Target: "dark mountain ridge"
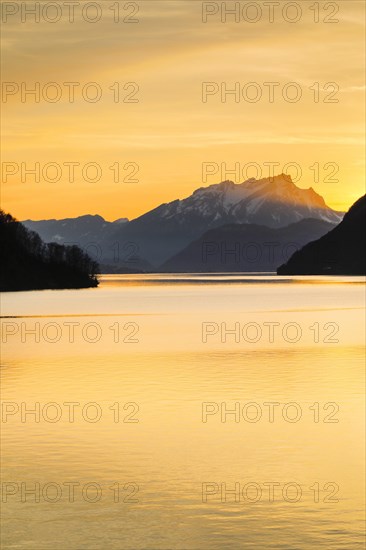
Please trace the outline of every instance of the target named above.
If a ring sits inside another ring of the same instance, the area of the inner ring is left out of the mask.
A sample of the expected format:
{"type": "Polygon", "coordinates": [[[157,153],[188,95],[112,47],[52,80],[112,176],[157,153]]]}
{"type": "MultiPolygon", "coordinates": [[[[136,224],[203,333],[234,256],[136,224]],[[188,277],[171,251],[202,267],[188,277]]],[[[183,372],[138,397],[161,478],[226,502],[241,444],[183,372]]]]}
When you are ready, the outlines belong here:
{"type": "Polygon", "coordinates": [[[288,261],[280,266],[276,272],[280,275],[314,275],[318,274],[335,275],[366,275],[366,261],[365,257],[366,243],[366,194],[353,205],[345,215],[342,222],[331,231],[319,239],[309,243],[300,250],[294,253],[288,261]]]}
{"type": "Polygon", "coordinates": [[[276,229],[253,224],[232,224],[210,230],[194,241],[162,265],[159,271],[170,272],[275,272],[280,263],[287,260],[295,251],[311,240],[323,235],[335,227],[334,224],[321,220],[313,219],[305,219],[285,227],[276,229]]]}
{"type": "Polygon", "coordinates": [[[129,222],[125,217],[112,222],[107,222],[101,215],[84,215],[75,218],[55,219],[42,220],[38,221],[26,220],[22,222],[28,229],[38,232],[43,240],[47,242],[57,242],[60,244],[74,244],[80,246],[86,246],[92,243],[97,243],[100,239],[101,234],[107,235],[112,234],[122,225],[129,222]]]}

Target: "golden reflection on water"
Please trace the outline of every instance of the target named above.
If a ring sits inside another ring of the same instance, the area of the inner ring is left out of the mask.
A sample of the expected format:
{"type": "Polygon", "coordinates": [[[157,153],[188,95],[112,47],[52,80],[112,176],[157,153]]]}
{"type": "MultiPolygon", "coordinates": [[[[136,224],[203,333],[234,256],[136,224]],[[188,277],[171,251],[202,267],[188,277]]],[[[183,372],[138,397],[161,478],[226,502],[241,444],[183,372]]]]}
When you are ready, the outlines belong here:
{"type": "Polygon", "coordinates": [[[113,549],[284,548],[362,548],[364,429],[364,288],[357,277],[338,284],[270,282],[229,284],[143,284],[140,277],[111,276],[97,290],[34,292],[3,295],[2,329],[8,323],[2,358],[2,397],[5,407],[19,406],[19,411],[2,418],[3,483],[18,483],[19,491],[3,503],[2,548],[57,549],[107,548],[113,549]],[[30,489],[34,483],[53,483],[63,488],[60,500],[51,503],[41,496],[39,503],[30,495],[21,503],[21,481],[30,489]],[[241,492],[248,482],[260,486],[263,495],[256,503],[228,491],[238,487],[241,492]],[[79,489],[92,482],[103,489],[98,502],[87,502],[79,489]],[[298,502],[284,500],[282,490],[285,483],[294,483],[303,491],[298,502]],[[30,409],[38,402],[41,412],[38,423],[31,414],[22,417],[22,402],[30,409]],[[94,414],[97,408],[84,409],[92,402],[98,406],[102,416],[94,423],[83,411],[94,414]],[[78,483],[74,502],[70,502],[64,483],[78,483]],[[301,328],[299,341],[294,332],[282,333],[288,323],[301,328]],[[262,332],[257,342],[254,332],[242,332],[249,323],[262,332]],[[115,482],[122,486],[119,502],[113,502],[115,482]],[[55,423],[49,420],[59,410],[46,404],[57,403],[62,415],[55,423]],[[209,483],[213,494],[202,499],[203,483],[209,483]],[[25,331],[34,329],[39,322],[40,342],[25,331]],[[77,403],[73,423],[66,403],[77,403]],[[268,486],[275,482],[275,494],[274,502],[270,502],[268,486]],[[269,340],[268,323],[275,327],[274,342],[269,340]],[[336,486],[338,502],[327,499],[336,486]],[[75,323],[73,343],[70,339],[69,323],[75,323]],[[276,403],[271,423],[268,403],[276,403]],[[296,422],[289,421],[297,411],[302,413],[296,422]],[[227,494],[224,503],[221,484],[226,484],[227,494]],[[87,323],[97,324],[83,335],[87,323]],[[315,487],[319,487],[319,502],[315,502],[315,487]],[[202,324],[209,330],[204,342],[202,324]],[[258,409],[257,422],[250,421],[258,409]]]}

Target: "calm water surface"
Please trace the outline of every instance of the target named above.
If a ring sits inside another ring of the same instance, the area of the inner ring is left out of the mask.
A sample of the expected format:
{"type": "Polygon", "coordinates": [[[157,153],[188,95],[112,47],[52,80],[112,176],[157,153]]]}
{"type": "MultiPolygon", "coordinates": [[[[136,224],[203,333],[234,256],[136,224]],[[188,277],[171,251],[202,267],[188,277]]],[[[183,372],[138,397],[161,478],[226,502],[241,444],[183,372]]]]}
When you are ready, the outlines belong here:
{"type": "Polygon", "coordinates": [[[99,289],[10,293],[2,294],[2,460],[3,466],[2,549],[152,549],[363,549],[364,374],[365,290],[362,277],[281,277],[252,275],[103,276],[99,289]]]}

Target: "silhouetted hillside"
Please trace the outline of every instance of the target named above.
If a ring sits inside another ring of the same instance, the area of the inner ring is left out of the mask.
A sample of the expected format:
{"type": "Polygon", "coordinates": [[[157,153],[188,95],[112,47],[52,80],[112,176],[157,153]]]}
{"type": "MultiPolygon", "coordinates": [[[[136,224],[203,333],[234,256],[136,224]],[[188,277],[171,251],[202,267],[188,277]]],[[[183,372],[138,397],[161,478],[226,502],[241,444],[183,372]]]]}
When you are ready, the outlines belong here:
{"type": "Polygon", "coordinates": [[[300,250],[294,253],[286,264],[281,265],[276,272],[280,275],[311,275],[315,274],[348,275],[361,275],[366,274],[365,252],[366,248],[366,195],[363,195],[350,209],[344,217],[343,221],[335,228],[318,240],[309,243],[300,250]]]}
{"type": "Polygon", "coordinates": [[[0,211],[0,291],[78,288],[94,287],[99,284],[96,275],[98,271],[98,264],[94,261],[77,246],[64,246],[54,243],[45,244],[36,232],[30,231],[10,215],[0,211]]]}

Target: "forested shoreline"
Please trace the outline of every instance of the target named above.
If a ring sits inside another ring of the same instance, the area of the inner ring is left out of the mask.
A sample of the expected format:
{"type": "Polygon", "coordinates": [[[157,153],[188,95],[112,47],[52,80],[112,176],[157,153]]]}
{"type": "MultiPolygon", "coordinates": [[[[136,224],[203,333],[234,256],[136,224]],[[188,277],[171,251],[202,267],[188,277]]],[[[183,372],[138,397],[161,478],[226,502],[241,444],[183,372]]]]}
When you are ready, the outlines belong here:
{"type": "Polygon", "coordinates": [[[96,287],[98,283],[97,275],[99,271],[99,265],[77,246],[67,246],[56,243],[44,243],[37,233],[29,230],[10,215],[0,209],[0,291],[8,291],[96,287]]]}

